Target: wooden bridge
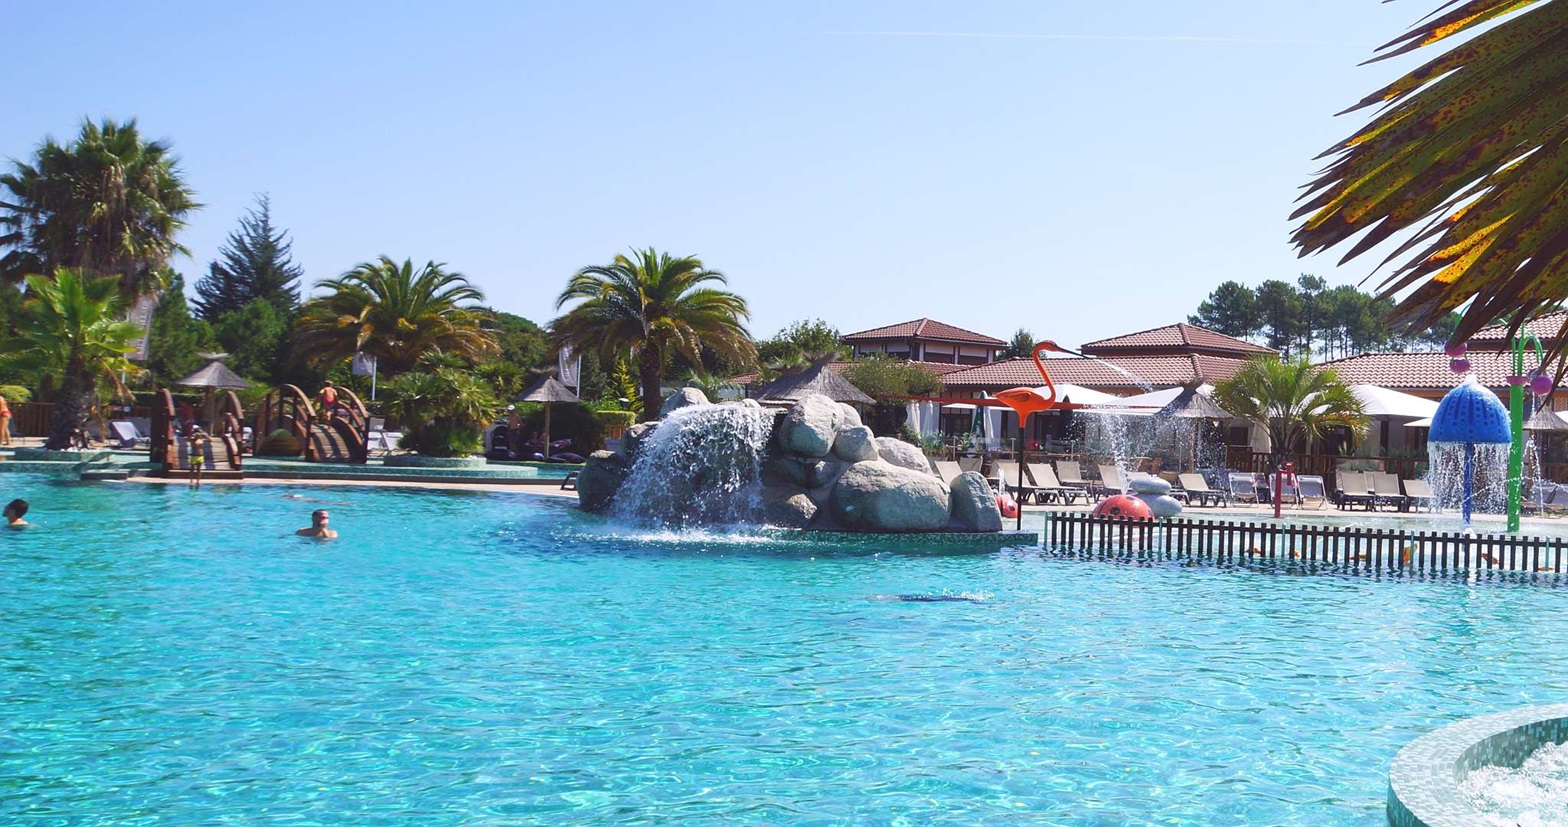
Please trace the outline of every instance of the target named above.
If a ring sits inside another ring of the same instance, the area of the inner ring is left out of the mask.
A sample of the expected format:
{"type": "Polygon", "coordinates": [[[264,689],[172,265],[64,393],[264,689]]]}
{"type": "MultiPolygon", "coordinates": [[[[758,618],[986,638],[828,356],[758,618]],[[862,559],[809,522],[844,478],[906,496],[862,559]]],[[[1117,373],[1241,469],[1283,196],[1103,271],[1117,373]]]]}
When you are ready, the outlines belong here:
{"type": "Polygon", "coordinates": [[[1082,513],[1059,512],[1048,514],[1043,539],[1046,548],[1055,552],[1107,558],[1183,560],[1205,560],[1220,563],[1277,562],[1365,573],[1455,574],[1485,572],[1507,572],[1562,575],[1568,562],[1568,539],[1514,535],[1228,521],[1176,518],[1153,521],[1097,517],[1082,513]]]}
{"type": "Polygon", "coordinates": [[[367,461],[368,412],[359,397],[347,387],[336,388],[340,399],[332,411],[319,411],[306,394],[297,386],[285,384],[268,394],[261,402],[253,435],[253,452],[258,453],[269,436],[277,430],[285,430],[297,438],[300,444],[300,454],[306,461],[363,464],[367,461]]]}
{"type": "MultiPolygon", "coordinates": [[[[217,396],[203,457],[202,477],[207,480],[242,479],[242,448],[244,413],[237,396],[230,390],[217,396]]],[[[191,474],[190,444],[169,390],[161,388],[156,395],[152,411],[151,460],[159,465],[159,474],[166,477],[188,478],[191,474]]]]}

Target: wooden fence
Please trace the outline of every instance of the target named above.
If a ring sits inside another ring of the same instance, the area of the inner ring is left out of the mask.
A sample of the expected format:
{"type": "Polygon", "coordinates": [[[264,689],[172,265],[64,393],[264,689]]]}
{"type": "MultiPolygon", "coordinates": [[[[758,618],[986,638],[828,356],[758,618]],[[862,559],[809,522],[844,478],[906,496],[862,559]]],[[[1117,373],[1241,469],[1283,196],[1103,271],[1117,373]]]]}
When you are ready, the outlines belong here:
{"type": "Polygon", "coordinates": [[[1226,563],[1277,561],[1367,573],[1445,574],[1485,572],[1564,573],[1568,539],[1499,534],[1485,534],[1202,520],[1179,518],[1154,521],[1096,517],[1085,513],[1057,512],[1048,515],[1044,539],[1047,550],[1096,556],[1147,559],[1195,559],[1226,563]]]}

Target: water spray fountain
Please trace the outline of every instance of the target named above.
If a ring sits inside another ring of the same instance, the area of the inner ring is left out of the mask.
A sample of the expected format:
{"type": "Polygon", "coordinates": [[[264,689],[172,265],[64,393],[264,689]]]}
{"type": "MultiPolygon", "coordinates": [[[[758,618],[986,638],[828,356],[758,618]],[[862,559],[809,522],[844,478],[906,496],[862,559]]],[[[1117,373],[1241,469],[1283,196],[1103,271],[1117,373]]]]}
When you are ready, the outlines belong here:
{"type": "MultiPolygon", "coordinates": [[[[1496,449],[1513,444],[1508,412],[1496,395],[1470,376],[1463,383],[1446,394],[1432,420],[1429,442],[1430,463],[1435,476],[1455,452],[1460,452],[1462,463],[1461,498],[1462,522],[1466,529],[1471,523],[1475,490],[1478,445],[1484,454],[1492,454],[1486,448],[1496,449]]],[[[1456,362],[1464,361],[1462,354],[1454,357],[1456,362]]]]}

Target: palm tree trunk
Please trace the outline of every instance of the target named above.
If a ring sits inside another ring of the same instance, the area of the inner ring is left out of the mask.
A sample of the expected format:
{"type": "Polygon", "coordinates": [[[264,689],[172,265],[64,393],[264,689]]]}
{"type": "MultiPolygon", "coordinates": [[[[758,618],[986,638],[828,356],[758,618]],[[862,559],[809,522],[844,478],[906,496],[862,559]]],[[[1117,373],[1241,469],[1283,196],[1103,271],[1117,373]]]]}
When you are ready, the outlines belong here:
{"type": "Polygon", "coordinates": [[[70,450],[73,435],[84,427],[96,393],[94,377],[76,365],[71,365],[66,371],[60,394],[55,402],[49,436],[44,446],[46,450],[70,450]]]}
{"type": "Polygon", "coordinates": [[[661,390],[662,378],[662,354],[659,349],[651,345],[645,345],[639,357],[639,372],[643,404],[642,421],[651,421],[657,419],[663,402],[661,390]]]}

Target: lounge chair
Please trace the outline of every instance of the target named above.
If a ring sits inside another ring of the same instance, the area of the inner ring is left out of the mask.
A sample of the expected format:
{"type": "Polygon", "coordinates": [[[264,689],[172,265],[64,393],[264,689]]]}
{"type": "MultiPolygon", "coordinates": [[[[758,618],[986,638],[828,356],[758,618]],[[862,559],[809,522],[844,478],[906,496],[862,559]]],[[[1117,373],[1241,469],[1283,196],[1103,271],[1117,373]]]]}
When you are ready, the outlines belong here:
{"type": "Polygon", "coordinates": [[[1060,498],[1070,505],[1074,503],[1079,495],[1083,494],[1087,498],[1087,491],[1081,488],[1064,486],[1060,482],[1051,466],[1043,463],[1037,466],[1032,466],[1026,463],[1023,467],[1026,475],[1032,479],[1036,488],[1036,500],[1038,501],[1043,497],[1048,501],[1060,498]]]}
{"type": "Polygon", "coordinates": [[[1178,475],[1178,479],[1181,485],[1181,489],[1186,494],[1189,504],[1195,502],[1200,506],[1216,506],[1229,504],[1229,495],[1227,491],[1214,489],[1208,486],[1207,482],[1201,474],[1195,473],[1183,473],[1178,475]]]}
{"type": "Polygon", "coordinates": [[[935,475],[945,483],[951,484],[953,480],[965,473],[958,462],[949,460],[932,460],[935,475]]]}
{"type": "Polygon", "coordinates": [[[1258,504],[1260,500],[1255,481],[1255,476],[1251,473],[1228,471],[1226,475],[1226,486],[1230,493],[1230,500],[1252,504],[1258,504]]]}
{"type": "Polygon", "coordinates": [[[1027,502],[1031,496],[1037,495],[1038,492],[1027,477],[1023,479],[1023,485],[1019,486],[1020,476],[1020,467],[1018,462],[998,460],[995,462],[996,474],[1000,479],[1002,490],[1014,494],[1020,503],[1027,502]]]}
{"type": "Polygon", "coordinates": [[[1364,471],[1339,471],[1336,475],[1336,504],[1339,509],[1344,510],[1360,505],[1370,512],[1374,507],[1376,499],[1371,492],[1371,483],[1364,471]]]}
{"type": "Polygon", "coordinates": [[[151,438],[141,433],[133,422],[126,420],[115,420],[110,423],[110,428],[120,442],[115,447],[122,450],[130,450],[150,446],[151,438]]]}
{"type": "Polygon", "coordinates": [[[1377,505],[1390,505],[1402,512],[1409,509],[1409,499],[1402,493],[1397,475],[1385,472],[1368,472],[1371,483],[1371,490],[1377,505]]]}
{"type": "Polygon", "coordinates": [[[1324,478],[1319,475],[1298,475],[1296,479],[1299,502],[1303,507],[1308,506],[1318,509],[1324,508],[1328,502],[1328,495],[1324,478]]]}
{"type": "Polygon", "coordinates": [[[1426,480],[1414,480],[1408,479],[1402,481],[1403,490],[1410,507],[1421,508],[1429,512],[1435,510],[1435,498],[1429,484],[1426,480]]]}
{"type": "Polygon", "coordinates": [[[1082,470],[1079,462],[1068,460],[1057,460],[1054,464],[1056,476],[1061,484],[1065,487],[1081,488],[1088,495],[1093,489],[1091,483],[1082,476],[1082,470]]]}
{"type": "Polygon", "coordinates": [[[1543,513],[1550,516],[1562,516],[1568,513],[1568,487],[1553,483],[1552,488],[1542,505],[1543,513]]]}
{"type": "Polygon", "coordinates": [[[1280,498],[1282,504],[1293,504],[1298,506],[1303,504],[1300,488],[1299,477],[1290,476],[1281,478],[1279,474],[1275,473],[1265,475],[1265,482],[1271,503],[1277,484],[1280,498]]]}
{"type": "Polygon", "coordinates": [[[1099,495],[1108,496],[1115,494],[1120,494],[1126,491],[1126,483],[1120,469],[1114,465],[1098,464],[1097,468],[1100,475],[1099,495]]]}

